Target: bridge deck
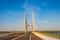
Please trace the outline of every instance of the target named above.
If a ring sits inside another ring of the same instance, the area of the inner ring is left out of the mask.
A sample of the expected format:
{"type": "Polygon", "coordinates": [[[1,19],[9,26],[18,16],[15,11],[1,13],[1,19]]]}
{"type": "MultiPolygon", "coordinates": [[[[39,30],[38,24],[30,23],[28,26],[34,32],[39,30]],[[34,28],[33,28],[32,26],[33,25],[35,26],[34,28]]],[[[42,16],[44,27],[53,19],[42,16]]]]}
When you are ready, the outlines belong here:
{"type": "Polygon", "coordinates": [[[34,32],[32,33],[28,33],[24,35],[20,36],[22,35],[18,36],[12,35],[8,37],[6,37],[2,39],[0,39],[1,40],[60,40],[60,39],[51,38],[43,35],[42,34],[38,34],[34,32]]]}
{"type": "Polygon", "coordinates": [[[40,38],[39,37],[32,33],[29,33],[19,38],[14,39],[16,40],[44,40],[40,38]]]}

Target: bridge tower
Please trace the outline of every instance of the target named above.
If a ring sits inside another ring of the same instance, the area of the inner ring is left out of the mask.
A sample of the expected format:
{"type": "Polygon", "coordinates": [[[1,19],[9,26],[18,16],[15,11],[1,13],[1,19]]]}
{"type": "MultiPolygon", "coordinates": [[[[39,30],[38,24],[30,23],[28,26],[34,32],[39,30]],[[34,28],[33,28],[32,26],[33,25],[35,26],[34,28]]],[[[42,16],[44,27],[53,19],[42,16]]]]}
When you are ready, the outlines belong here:
{"type": "Polygon", "coordinates": [[[25,11],[24,18],[24,22],[25,32],[29,32],[31,30],[27,27],[32,27],[32,33],[34,30],[34,26],[35,28],[34,21],[34,13],[32,11],[32,23],[31,24],[27,24],[27,15],[25,11]]]}

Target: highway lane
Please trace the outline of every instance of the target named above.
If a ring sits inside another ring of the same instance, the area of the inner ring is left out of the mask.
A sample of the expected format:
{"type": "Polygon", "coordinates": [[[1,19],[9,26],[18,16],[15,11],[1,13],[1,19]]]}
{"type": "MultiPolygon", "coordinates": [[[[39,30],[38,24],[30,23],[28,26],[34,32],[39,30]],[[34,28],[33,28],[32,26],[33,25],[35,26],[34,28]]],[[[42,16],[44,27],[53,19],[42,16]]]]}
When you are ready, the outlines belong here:
{"type": "Polygon", "coordinates": [[[27,33],[23,36],[22,36],[19,38],[13,39],[16,40],[42,40],[44,39],[40,38],[34,34],[30,32],[31,33],[27,33]]]}
{"type": "Polygon", "coordinates": [[[29,40],[30,36],[30,32],[25,34],[23,34],[25,35],[15,39],[13,40],[29,40]]]}
{"type": "Polygon", "coordinates": [[[31,40],[43,40],[43,39],[35,35],[36,34],[31,33],[31,40]]]}
{"type": "Polygon", "coordinates": [[[11,35],[7,37],[0,39],[3,40],[42,40],[44,39],[40,38],[31,32],[27,33],[21,36],[20,34],[19,36],[15,34],[16,35],[11,35]]]}
{"type": "Polygon", "coordinates": [[[0,40],[10,40],[16,37],[18,37],[18,35],[16,34],[12,35],[11,35],[4,37],[0,38],[0,40]]]}
{"type": "Polygon", "coordinates": [[[11,40],[24,34],[12,34],[4,37],[0,37],[0,40],[11,40]]]}

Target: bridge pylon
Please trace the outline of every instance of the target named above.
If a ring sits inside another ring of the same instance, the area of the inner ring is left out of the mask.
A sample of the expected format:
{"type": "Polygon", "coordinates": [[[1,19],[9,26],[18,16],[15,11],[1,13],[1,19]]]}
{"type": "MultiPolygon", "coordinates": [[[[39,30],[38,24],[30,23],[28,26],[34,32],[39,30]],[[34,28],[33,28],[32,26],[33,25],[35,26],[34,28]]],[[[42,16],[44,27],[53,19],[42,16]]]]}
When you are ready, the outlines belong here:
{"type": "Polygon", "coordinates": [[[31,33],[32,32],[36,29],[33,28],[35,28],[34,19],[34,13],[32,11],[32,23],[30,24],[27,23],[27,15],[25,11],[24,18],[24,26],[25,32],[30,32],[30,28],[28,28],[29,26],[32,27],[31,33]]]}

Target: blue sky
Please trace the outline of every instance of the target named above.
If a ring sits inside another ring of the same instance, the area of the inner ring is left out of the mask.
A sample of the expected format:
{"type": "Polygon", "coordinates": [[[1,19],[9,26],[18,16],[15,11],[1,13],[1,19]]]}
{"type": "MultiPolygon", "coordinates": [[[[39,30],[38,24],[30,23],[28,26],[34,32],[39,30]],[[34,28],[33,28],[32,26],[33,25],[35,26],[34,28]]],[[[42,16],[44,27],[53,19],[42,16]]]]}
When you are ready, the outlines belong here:
{"type": "Polygon", "coordinates": [[[19,31],[17,30],[21,31],[19,30],[24,30],[24,14],[26,10],[27,16],[28,23],[31,23],[31,15],[33,10],[34,14],[35,24],[35,29],[38,30],[60,30],[60,0],[0,0],[0,31],[19,31]]]}

